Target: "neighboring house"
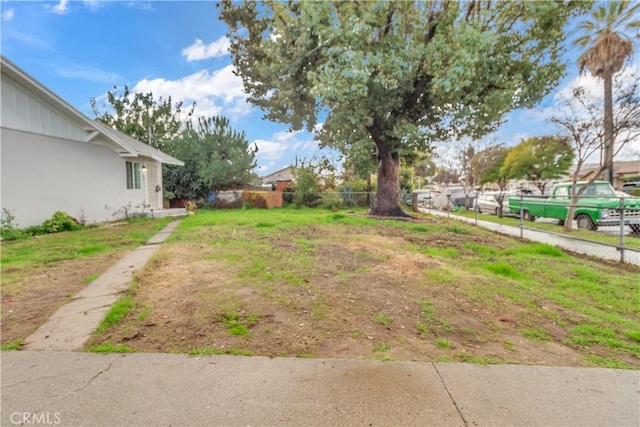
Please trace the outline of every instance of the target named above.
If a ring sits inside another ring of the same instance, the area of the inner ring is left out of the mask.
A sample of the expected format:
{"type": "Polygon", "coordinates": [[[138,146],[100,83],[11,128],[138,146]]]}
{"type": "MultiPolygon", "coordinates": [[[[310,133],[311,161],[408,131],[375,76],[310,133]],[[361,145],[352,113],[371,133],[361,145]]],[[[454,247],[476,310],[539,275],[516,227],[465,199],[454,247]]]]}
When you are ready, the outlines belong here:
{"type": "Polygon", "coordinates": [[[1,206],[13,215],[19,227],[23,227],[40,224],[56,211],[63,211],[78,219],[90,223],[123,218],[125,210],[161,210],[163,206],[162,164],[184,165],[181,161],[153,148],[86,116],[52,92],[4,56],[0,56],[1,86],[0,146],[1,178],[1,206]]]}
{"type": "MultiPolygon", "coordinates": [[[[625,181],[625,178],[636,178],[640,181],[640,160],[633,161],[614,162],[613,169],[613,175],[614,181],[613,185],[616,189],[620,188],[625,181]]],[[[579,173],[580,175],[578,180],[582,181],[589,180],[600,166],[589,164],[582,167],[579,173]]]]}
{"type": "Polygon", "coordinates": [[[286,188],[293,182],[295,182],[295,168],[292,166],[288,166],[284,168],[265,176],[261,177],[262,186],[270,186],[275,185],[278,191],[282,191],[286,188]]]}

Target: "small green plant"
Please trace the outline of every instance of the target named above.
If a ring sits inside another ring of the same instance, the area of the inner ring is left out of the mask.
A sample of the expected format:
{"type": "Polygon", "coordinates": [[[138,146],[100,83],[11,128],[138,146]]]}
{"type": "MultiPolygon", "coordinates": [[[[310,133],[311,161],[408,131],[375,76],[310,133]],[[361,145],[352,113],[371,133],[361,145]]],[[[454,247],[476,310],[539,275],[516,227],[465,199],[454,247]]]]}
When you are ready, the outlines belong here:
{"type": "Polygon", "coordinates": [[[609,358],[602,357],[592,354],[585,357],[585,360],[595,365],[606,368],[615,369],[637,369],[621,361],[609,358]]]}
{"type": "Polygon", "coordinates": [[[633,341],[640,342],[640,330],[636,330],[634,331],[625,331],[625,333],[626,337],[633,341]]]}
{"type": "Polygon", "coordinates": [[[73,231],[81,229],[82,225],[80,224],[73,218],[68,214],[61,211],[56,211],[51,218],[43,222],[42,229],[47,233],[53,233],[67,231],[73,231]]]}
{"type": "Polygon", "coordinates": [[[231,335],[238,336],[245,336],[249,334],[249,328],[257,323],[262,316],[263,315],[257,314],[250,314],[241,318],[240,314],[236,313],[231,313],[227,312],[222,315],[222,321],[226,326],[228,331],[231,335]]]}
{"type": "Polygon", "coordinates": [[[15,351],[20,349],[22,345],[22,340],[18,339],[0,346],[0,351],[15,351]]]}
{"type": "Polygon", "coordinates": [[[322,207],[331,211],[336,212],[342,205],[342,197],[337,193],[326,193],[322,195],[322,207]]]}
{"type": "Polygon", "coordinates": [[[147,304],[140,312],[136,317],[137,320],[139,321],[143,321],[147,319],[152,307],[151,305],[147,304]]]}
{"type": "Polygon", "coordinates": [[[125,345],[118,345],[108,342],[103,343],[99,344],[89,347],[88,351],[96,353],[129,353],[134,351],[131,348],[125,345]]]}
{"type": "Polygon", "coordinates": [[[469,232],[470,231],[465,228],[457,225],[452,225],[454,226],[449,227],[448,231],[455,234],[468,234],[469,232]]]}
{"type": "Polygon", "coordinates": [[[126,294],[112,306],[105,316],[105,317],[96,330],[99,335],[103,333],[110,328],[119,323],[127,316],[134,306],[133,300],[129,294],[126,294]]]}
{"type": "Polygon", "coordinates": [[[27,237],[29,235],[18,228],[18,225],[15,220],[15,216],[8,209],[4,208],[2,210],[2,214],[0,217],[0,235],[4,241],[16,240],[27,237]]]}
{"type": "Polygon", "coordinates": [[[205,348],[193,349],[188,351],[188,356],[199,356],[222,355],[250,356],[254,356],[253,352],[246,350],[230,348],[230,349],[219,348],[203,347],[205,348]]]}
{"type": "Polygon", "coordinates": [[[429,334],[430,333],[430,329],[429,326],[428,326],[423,323],[419,321],[417,321],[416,324],[416,326],[421,336],[425,336],[429,334]]]}
{"type": "Polygon", "coordinates": [[[453,349],[454,347],[453,343],[450,341],[446,339],[439,339],[436,341],[436,345],[440,348],[445,349],[453,349]]]}
{"type": "Polygon", "coordinates": [[[397,359],[393,357],[386,354],[384,354],[375,358],[375,360],[378,360],[383,362],[394,361],[397,359]]]}
{"type": "Polygon", "coordinates": [[[546,331],[542,329],[538,328],[531,328],[527,329],[523,329],[519,331],[524,337],[535,340],[544,341],[548,341],[552,340],[551,335],[546,331]]]}
{"type": "Polygon", "coordinates": [[[83,281],[86,284],[90,284],[100,276],[100,273],[94,273],[84,278],[83,281]]]}
{"type": "Polygon", "coordinates": [[[384,326],[388,326],[392,324],[393,322],[393,318],[387,316],[382,314],[381,314],[374,317],[374,321],[379,324],[384,326]]]}
{"type": "Polygon", "coordinates": [[[374,352],[379,353],[387,352],[390,348],[390,345],[385,343],[378,343],[374,345],[373,350],[374,352]]]}
{"type": "Polygon", "coordinates": [[[487,263],[483,265],[484,269],[485,269],[495,274],[510,278],[516,279],[521,277],[520,273],[512,266],[504,262],[497,262],[493,263],[487,263]]]}

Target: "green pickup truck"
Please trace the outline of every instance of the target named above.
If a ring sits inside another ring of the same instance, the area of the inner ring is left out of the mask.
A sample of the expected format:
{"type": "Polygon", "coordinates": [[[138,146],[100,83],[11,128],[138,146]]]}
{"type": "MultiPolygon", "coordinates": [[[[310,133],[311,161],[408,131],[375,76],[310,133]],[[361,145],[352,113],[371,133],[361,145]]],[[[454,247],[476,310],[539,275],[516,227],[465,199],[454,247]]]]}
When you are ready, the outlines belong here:
{"type": "MultiPolygon", "coordinates": [[[[612,226],[620,224],[621,216],[620,203],[621,199],[608,181],[595,181],[585,190],[575,206],[574,215],[578,228],[596,230],[598,226],[612,226]]],[[[514,214],[521,213],[524,220],[534,221],[537,217],[558,219],[562,225],[566,218],[571,201],[571,190],[572,182],[555,184],[551,190],[551,196],[547,198],[525,197],[510,197],[509,202],[509,210],[514,214]]],[[[624,205],[624,224],[630,226],[635,234],[640,234],[640,198],[627,197],[623,199],[624,205]]],[[[587,182],[576,182],[577,192],[587,182]]]]}

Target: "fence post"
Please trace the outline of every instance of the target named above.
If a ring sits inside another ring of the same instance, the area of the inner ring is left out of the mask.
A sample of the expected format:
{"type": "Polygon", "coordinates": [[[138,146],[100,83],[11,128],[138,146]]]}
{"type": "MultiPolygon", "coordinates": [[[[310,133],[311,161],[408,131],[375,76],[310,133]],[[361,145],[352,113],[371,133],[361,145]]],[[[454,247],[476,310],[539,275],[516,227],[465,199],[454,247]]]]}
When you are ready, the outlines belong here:
{"type": "Polygon", "coordinates": [[[620,258],[621,262],[624,262],[625,252],[625,236],[624,213],[624,196],[620,198],[620,258]]]}
{"type": "Polygon", "coordinates": [[[523,239],[523,196],[521,193],[519,197],[520,199],[520,213],[519,217],[520,233],[520,238],[523,239]]]}
{"type": "Polygon", "coordinates": [[[477,227],[478,223],[478,198],[479,192],[477,191],[476,190],[474,204],[475,220],[475,224],[477,227]]]}

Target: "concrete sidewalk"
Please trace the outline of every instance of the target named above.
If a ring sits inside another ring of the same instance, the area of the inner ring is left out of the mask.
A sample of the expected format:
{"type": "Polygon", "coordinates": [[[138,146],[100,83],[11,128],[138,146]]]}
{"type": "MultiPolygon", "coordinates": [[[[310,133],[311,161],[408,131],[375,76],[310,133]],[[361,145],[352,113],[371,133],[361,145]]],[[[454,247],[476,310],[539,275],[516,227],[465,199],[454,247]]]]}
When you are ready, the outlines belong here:
{"type": "Polygon", "coordinates": [[[388,362],[330,359],[309,359],[220,356],[192,357],[168,354],[147,354],[105,355],[69,352],[21,352],[2,352],[2,403],[1,426],[55,423],[62,426],[168,426],[272,425],[278,426],[633,426],[640,424],[640,392],[638,371],[591,368],[568,368],[502,365],[484,366],[461,364],[410,362],[388,362]]]}
{"type": "MultiPolygon", "coordinates": [[[[544,243],[559,247],[573,252],[613,261],[620,261],[621,257],[618,249],[605,244],[577,239],[549,232],[540,231],[525,227],[522,231],[523,238],[533,241],[544,243]]],[[[477,225],[482,227],[502,234],[520,237],[521,231],[519,227],[510,226],[482,220],[480,215],[477,221],[477,225]]],[[[420,212],[438,216],[445,217],[473,224],[476,224],[475,218],[469,218],[440,211],[433,209],[420,209],[420,212]]],[[[640,252],[629,249],[625,251],[624,262],[636,265],[640,265],[640,252]]]]}
{"type": "Polygon", "coordinates": [[[24,348],[28,350],[55,350],[68,351],[80,349],[95,330],[109,309],[116,301],[129,287],[134,273],[141,269],[158,248],[158,244],[166,240],[181,221],[173,221],[153,236],[143,245],[128,253],[116,263],[80,292],[68,303],[59,309],[51,318],[32,334],[25,339],[24,348]]]}

